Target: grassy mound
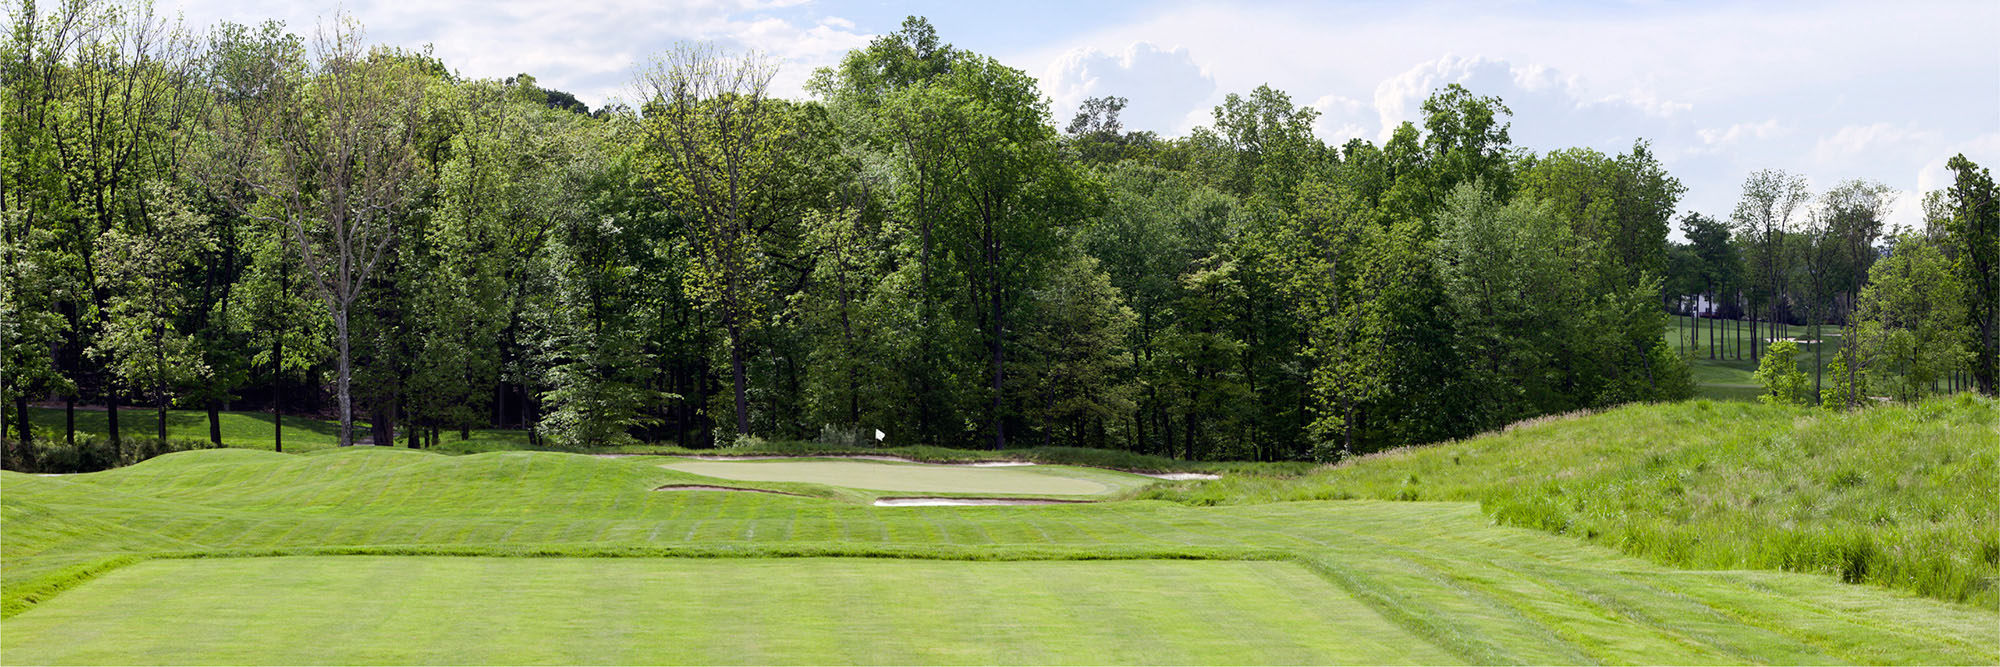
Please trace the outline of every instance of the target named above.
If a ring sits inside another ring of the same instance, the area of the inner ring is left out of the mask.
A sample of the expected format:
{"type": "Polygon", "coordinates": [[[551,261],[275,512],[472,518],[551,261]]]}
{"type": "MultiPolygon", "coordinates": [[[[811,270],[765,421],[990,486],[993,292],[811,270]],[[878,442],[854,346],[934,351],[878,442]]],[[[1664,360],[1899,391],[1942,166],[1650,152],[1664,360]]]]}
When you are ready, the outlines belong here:
{"type": "Polygon", "coordinates": [[[1762,568],[1833,574],[1847,581],[1892,586],[1943,599],[2000,606],[2000,403],[1968,394],[1909,406],[1888,405],[1846,413],[1711,401],[1628,407],[1590,416],[1551,419],[1464,441],[1378,454],[1294,479],[1239,476],[1209,483],[1155,486],[1144,497],[1203,504],[1351,498],[1479,501],[1499,522],[1578,536],[1665,563],[1702,568],[1762,568]]]}

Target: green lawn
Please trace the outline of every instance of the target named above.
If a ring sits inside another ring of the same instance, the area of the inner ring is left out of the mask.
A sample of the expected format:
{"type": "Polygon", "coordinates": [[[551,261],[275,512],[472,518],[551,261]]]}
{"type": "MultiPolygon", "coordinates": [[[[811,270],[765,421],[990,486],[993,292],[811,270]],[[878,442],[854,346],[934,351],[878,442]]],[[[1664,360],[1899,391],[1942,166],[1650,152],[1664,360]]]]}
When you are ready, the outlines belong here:
{"type": "Polygon", "coordinates": [[[832,459],[736,461],[679,460],[661,465],[671,470],[729,480],[812,483],[874,491],[968,495],[1020,495],[1097,496],[1149,485],[1154,479],[1132,474],[1070,466],[1030,466],[988,467],[832,459]]]}
{"type": "MultiPolygon", "coordinates": [[[[1752,376],[1758,364],[1751,359],[1751,335],[1748,323],[1672,316],[1666,334],[1668,343],[1687,354],[1698,397],[1720,400],[1755,400],[1764,391],[1752,376]],[[1688,339],[1690,327],[1700,327],[1698,340],[1688,339]],[[1714,325],[1714,343],[1710,342],[1710,325],[1714,325]]],[[[1813,342],[1814,330],[1811,326],[1792,325],[1772,334],[1759,323],[1761,342],[1757,343],[1760,354],[1773,336],[1791,337],[1799,343],[1801,370],[1811,376],[1817,367],[1823,372],[1839,346],[1841,329],[1829,324],[1818,329],[1818,336],[1824,339],[1824,343],[1813,342]]]]}
{"type": "Polygon", "coordinates": [[[519,663],[546,664],[1429,664],[1458,662],[1458,658],[1417,637],[1295,563],[1247,561],[1047,561],[1033,562],[887,561],[876,559],[682,559],[470,558],[349,556],[152,561],[121,569],[9,622],[0,646],[10,663],[61,664],[154,663],[182,664],[519,663]]]}
{"type": "MultiPolygon", "coordinates": [[[[184,452],[105,472],[55,478],[0,472],[0,663],[51,661],[613,663],[617,662],[926,663],[1268,662],[1675,663],[2000,663],[2000,612],[1841,581],[1834,576],[1744,569],[1683,569],[1549,532],[1499,525],[1475,502],[1262,501],[1236,476],[1166,489],[1215,488],[1238,494],[1232,499],[1145,500],[1021,507],[875,508],[852,491],[801,482],[732,482],[807,495],[657,492],[662,485],[713,483],[712,479],[662,468],[654,457],[610,458],[528,451],[449,456],[408,450],[367,448],[296,455],[233,449],[184,452]],[[822,590],[828,569],[863,573],[831,603],[787,590],[822,590]],[[870,653],[870,637],[894,637],[893,653],[870,653]],[[1039,638],[981,644],[995,635],[1039,638]],[[522,603],[548,613],[507,611],[522,603]]],[[[1427,475],[1388,460],[1381,475],[1427,475]]],[[[1762,405],[1734,414],[1763,429],[1762,405]]],[[[1265,482],[1318,488],[1318,476],[1265,482]]],[[[1542,431],[1561,443],[1592,435],[1542,431]]],[[[1648,455],[1612,449],[1598,454],[1644,460],[1648,455]]],[[[1536,462],[1550,450],[1525,450],[1518,460],[1536,462]]],[[[1954,501],[1982,507],[1994,501],[1976,495],[1954,501]]],[[[1505,435],[1520,448],[1531,428],[1505,435]]],[[[1535,427],[1591,424],[1603,416],[1535,427]]]]}

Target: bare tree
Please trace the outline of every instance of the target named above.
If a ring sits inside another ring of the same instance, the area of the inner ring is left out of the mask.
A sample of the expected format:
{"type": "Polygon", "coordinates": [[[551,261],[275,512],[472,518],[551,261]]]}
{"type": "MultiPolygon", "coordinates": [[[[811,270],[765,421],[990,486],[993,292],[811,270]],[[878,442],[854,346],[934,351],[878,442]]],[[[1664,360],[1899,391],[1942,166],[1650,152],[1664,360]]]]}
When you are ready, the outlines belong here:
{"type": "Polygon", "coordinates": [[[697,295],[716,310],[727,335],[734,395],[735,433],[749,433],[745,330],[754,319],[754,284],[762,276],[756,217],[760,193],[767,191],[778,171],[772,168],[772,155],[784,131],[778,113],[766,96],[776,67],[756,53],[731,58],[708,44],[680,44],[638,74],[637,86],[644,105],[646,138],[666,173],[659,190],[693,209],[700,225],[694,232],[697,261],[697,295]]]}
{"type": "Polygon", "coordinates": [[[315,32],[310,62],[285,58],[282,49],[269,50],[255,66],[238,68],[239,79],[229,84],[228,103],[216,105],[209,116],[210,128],[219,138],[208,156],[208,173],[240,187],[216,187],[243,214],[281,229],[298,251],[305,274],[330,313],[334,329],[341,446],[353,445],[349,315],[364,285],[393,238],[394,223],[411,197],[417,157],[415,147],[426,77],[409,58],[363,48],[361,27],[345,15],[315,32]]]}
{"type": "Polygon", "coordinates": [[[1763,313],[1769,336],[1774,337],[1778,306],[1785,298],[1785,259],[1786,237],[1794,231],[1797,223],[1795,218],[1810,200],[1805,178],[1778,170],[1761,170],[1751,174],[1744,183],[1742,196],[1733,215],[1733,223],[1746,239],[1753,272],[1750,282],[1753,289],[1751,320],[1751,360],[1759,357],[1759,337],[1754,297],[1758,291],[1764,298],[1763,313]]]}

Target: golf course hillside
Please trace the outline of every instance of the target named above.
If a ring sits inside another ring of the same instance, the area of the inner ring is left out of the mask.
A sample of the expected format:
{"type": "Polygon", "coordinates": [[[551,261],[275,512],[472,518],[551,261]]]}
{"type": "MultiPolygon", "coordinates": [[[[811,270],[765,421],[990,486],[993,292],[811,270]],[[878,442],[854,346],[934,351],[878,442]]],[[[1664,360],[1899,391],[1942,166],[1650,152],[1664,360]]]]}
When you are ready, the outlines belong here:
{"type": "Polygon", "coordinates": [[[1464,441],[1378,453],[1297,477],[1227,476],[1217,482],[1154,486],[1140,496],[1198,504],[1256,503],[1351,498],[1476,501],[1499,523],[1579,537],[1664,563],[1707,569],[1761,568],[1820,573],[2000,609],[2000,402],[1964,393],[1913,405],[1888,404],[1848,413],[1724,401],[1631,406],[1596,414],[1544,418],[1464,441]]]}
{"type": "Polygon", "coordinates": [[[0,472],[0,660],[8,664],[160,663],[889,664],[1288,663],[1338,664],[1989,663],[2000,661],[2000,610],[1995,609],[1995,403],[1961,397],[1845,414],[1710,401],[1630,407],[1543,421],[1455,443],[1370,456],[1300,474],[1296,466],[1233,465],[1216,480],[1165,480],[1105,468],[1028,463],[1009,452],[958,451],[954,457],[1012,464],[975,466],[785,454],[736,459],[511,451],[458,455],[379,447],[325,449],[297,455],[234,448],[178,452],[107,472],[52,476],[0,472]],[[1062,501],[1036,505],[880,507],[876,501],[910,496],[1062,501]]]}

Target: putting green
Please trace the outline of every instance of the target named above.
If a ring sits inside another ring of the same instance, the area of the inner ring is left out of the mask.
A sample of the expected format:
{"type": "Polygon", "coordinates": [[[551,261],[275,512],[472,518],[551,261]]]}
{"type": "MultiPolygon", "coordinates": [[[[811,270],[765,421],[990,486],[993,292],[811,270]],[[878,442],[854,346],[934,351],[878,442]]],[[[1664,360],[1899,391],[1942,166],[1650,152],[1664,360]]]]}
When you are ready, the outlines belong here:
{"type": "Polygon", "coordinates": [[[671,470],[724,479],[765,482],[802,482],[880,491],[928,493],[1072,495],[1102,495],[1151,483],[1154,479],[1120,472],[1068,466],[1020,466],[988,467],[829,459],[789,459],[749,461],[686,460],[662,465],[671,470]]]}
{"type": "Polygon", "coordinates": [[[1344,664],[1456,662],[1456,658],[1387,620],[1320,578],[1291,563],[1236,561],[1080,561],[984,562],[853,559],[611,559],[337,556],[148,561],[115,571],[8,620],[0,644],[8,664],[1076,664],[1344,664]]]}

